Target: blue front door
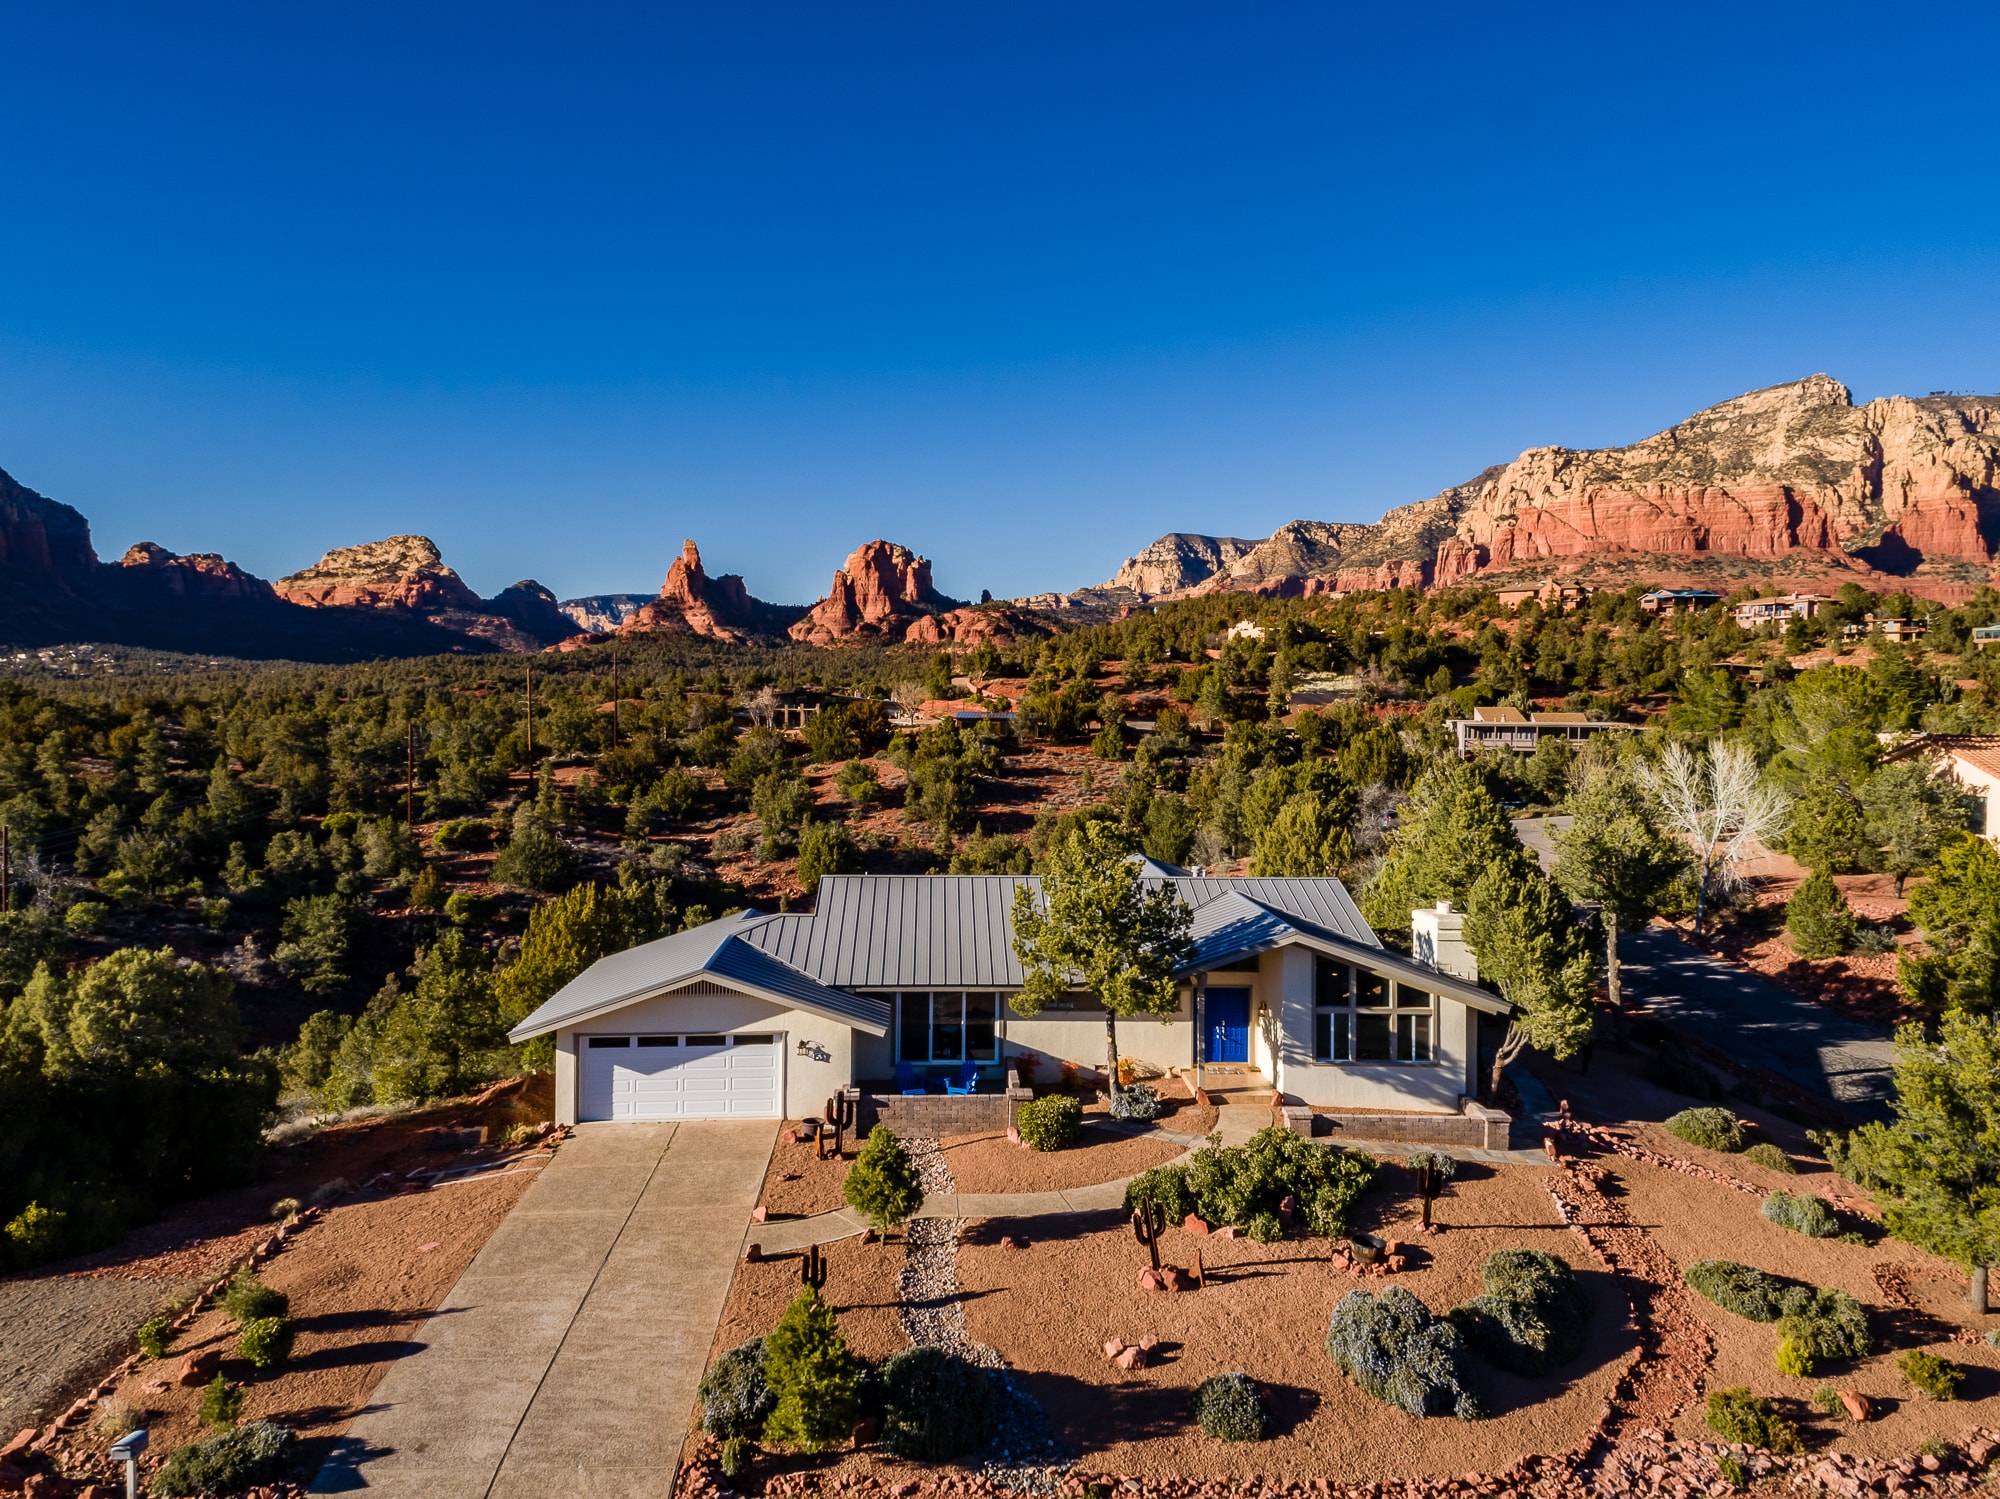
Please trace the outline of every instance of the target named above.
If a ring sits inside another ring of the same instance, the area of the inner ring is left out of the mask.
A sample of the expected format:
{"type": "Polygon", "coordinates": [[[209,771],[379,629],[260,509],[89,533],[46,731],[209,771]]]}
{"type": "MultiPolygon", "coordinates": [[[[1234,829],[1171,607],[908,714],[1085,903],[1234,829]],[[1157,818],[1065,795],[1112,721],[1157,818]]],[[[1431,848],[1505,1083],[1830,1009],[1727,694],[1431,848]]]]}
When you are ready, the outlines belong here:
{"type": "Polygon", "coordinates": [[[1249,1061],[1249,1034],[1250,990],[1243,987],[1207,988],[1204,1009],[1206,1028],[1204,1061],[1211,1063],[1241,1063],[1249,1061]]]}

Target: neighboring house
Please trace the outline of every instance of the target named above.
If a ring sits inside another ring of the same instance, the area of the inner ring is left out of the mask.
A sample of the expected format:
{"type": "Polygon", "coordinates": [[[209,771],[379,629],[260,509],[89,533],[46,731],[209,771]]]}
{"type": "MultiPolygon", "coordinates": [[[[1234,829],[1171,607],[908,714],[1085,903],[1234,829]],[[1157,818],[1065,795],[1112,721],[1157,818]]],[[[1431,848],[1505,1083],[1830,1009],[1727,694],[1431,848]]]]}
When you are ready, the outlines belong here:
{"type": "Polygon", "coordinates": [[[1454,731],[1460,756],[1468,759],[1483,749],[1496,748],[1518,753],[1532,753],[1543,737],[1562,737],[1578,743],[1600,732],[1630,728],[1616,722],[1592,719],[1583,712],[1525,712],[1509,706],[1475,706],[1471,719],[1447,719],[1447,727],[1454,731]]]}
{"type": "Polygon", "coordinates": [[[1587,607],[1593,591],[1586,585],[1575,583],[1561,583],[1553,579],[1545,579],[1538,586],[1502,589],[1496,592],[1495,598],[1503,607],[1515,609],[1532,598],[1545,612],[1560,613],[1587,607]]]}
{"type": "Polygon", "coordinates": [[[1735,608],[1734,617],[1739,625],[1747,629],[1774,622],[1782,624],[1794,617],[1811,619],[1834,601],[1829,597],[1810,594],[1795,594],[1746,601],[1735,608]]]}
{"type": "Polygon", "coordinates": [[[1659,589],[1642,595],[1639,601],[1642,610],[1650,614],[1670,615],[1701,610],[1721,602],[1723,595],[1713,590],[1688,588],[1684,589],[1659,589]]]}
{"type": "Polygon", "coordinates": [[[1919,734],[1901,741],[1881,757],[1884,764],[1922,754],[1935,756],[1939,774],[1951,774],[1978,802],[1969,825],[1972,832],[1990,841],[2000,843],[2000,749],[2000,736],[1919,734]]]}
{"type": "Polygon", "coordinates": [[[1254,621],[1245,619],[1233,624],[1225,633],[1225,638],[1230,639],[1243,638],[1261,640],[1265,638],[1266,631],[1262,625],[1254,621]]]}
{"type": "Polygon", "coordinates": [[[2000,624],[1974,626],[1972,633],[1972,639],[1976,648],[1981,649],[2000,644],[2000,624]]]}
{"type": "MultiPolygon", "coordinates": [[[[841,875],[822,879],[814,914],[738,913],[598,961],[513,1029],[511,1041],[554,1035],[557,1121],[811,1117],[839,1090],[855,1088],[864,1120],[929,1109],[964,1126],[971,1103],[1008,1109],[1005,1074],[1025,1070],[1050,1083],[1063,1062],[1100,1072],[1104,1056],[1103,1012],[1084,991],[1029,1018],[1008,1004],[1025,980],[1013,950],[1011,916],[1016,889],[1040,885],[1029,876],[841,875]],[[985,1097],[906,1096],[923,1079],[961,1078],[969,1062],[983,1080],[985,1097]]],[[[1191,909],[1194,956],[1180,972],[1180,1007],[1172,1016],[1119,1019],[1120,1052],[1156,1072],[1218,1064],[1260,1069],[1288,1103],[1478,1119],[1505,1119],[1466,1103],[1477,1091],[1477,1013],[1507,1014],[1507,1004],[1471,981],[1473,967],[1450,909],[1414,913],[1420,962],[1383,948],[1338,879],[1205,877],[1141,860],[1146,885],[1171,887],[1191,909]]]]}

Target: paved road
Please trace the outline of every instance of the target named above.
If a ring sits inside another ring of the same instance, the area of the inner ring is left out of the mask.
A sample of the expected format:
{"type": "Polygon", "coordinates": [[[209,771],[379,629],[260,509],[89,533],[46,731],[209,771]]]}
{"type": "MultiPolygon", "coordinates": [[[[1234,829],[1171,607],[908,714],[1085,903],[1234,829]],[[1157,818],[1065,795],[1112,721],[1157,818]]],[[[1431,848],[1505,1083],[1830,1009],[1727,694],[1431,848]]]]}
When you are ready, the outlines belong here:
{"type": "Polygon", "coordinates": [[[1776,985],[1696,950],[1671,931],[1651,927],[1624,935],[1621,945],[1627,1004],[1645,1006],[1672,1025],[1746,1063],[1766,1069],[1840,1103],[1859,1117],[1883,1115],[1890,1092],[1893,1050],[1888,1029],[1852,1022],[1776,985]]]}
{"type": "Polygon", "coordinates": [[[587,1124],[566,1144],[474,1260],[420,1335],[424,1349],[394,1366],[314,1482],[313,1491],[452,1499],[637,1499],[670,1493],[686,1423],[775,1138],[774,1123],[587,1124]]]}

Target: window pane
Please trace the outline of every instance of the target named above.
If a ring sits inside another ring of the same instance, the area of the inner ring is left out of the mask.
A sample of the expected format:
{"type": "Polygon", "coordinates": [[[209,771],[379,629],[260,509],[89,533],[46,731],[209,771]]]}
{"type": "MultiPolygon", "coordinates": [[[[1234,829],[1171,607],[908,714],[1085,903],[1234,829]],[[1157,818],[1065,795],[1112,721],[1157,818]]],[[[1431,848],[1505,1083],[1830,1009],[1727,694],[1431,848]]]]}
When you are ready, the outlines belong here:
{"type": "Polygon", "coordinates": [[[668,1035],[652,1035],[637,1037],[637,1045],[642,1048],[649,1047],[671,1047],[679,1045],[679,1037],[668,1035]]]}
{"type": "Polygon", "coordinates": [[[1389,980],[1384,976],[1365,970],[1358,971],[1357,988],[1357,1003],[1363,1007],[1388,1007],[1390,1003],[1389,980]]]}
{"type": "Polygon", "coordinates": [[[1315,1003],[1322,1007],[1344,1007],[1349,1003],[1351,970],[1349,965],[1315,957],[1315,1003]]]}
{"type": "Polygon", "coordinates": [[[933,1061],[958,1061],[964,1058],[963,994],[955,992],[932,994],[932,1019],[931,1056],[933,1061]]]}
{"type": "Polygon", "coordinates": [[[1334,1017],[1325,1011],[1314,1015],[1314,1058],[1324,1061],[1332,1059],[1332,1024],[1334,1017]]]}
{"type": "Polygon", "coordinates": [[[1356,1037],[1355,1060],[1362,1062],[1379,1062],[1392,1060],[1390,1017],[1385,1014],[1363,1014],[1356,1017],[1356,1037]]]}
{"type": "Polygon", "coordinates": [[[1331,1017],[1334,1023],[1332,1060],[1345,1061],[1351,1060],[1351,1052],[1350,1041],[1352,1018],[1347,1012],[1336,1013],[1331,1017]]]}
{"type": "Polygon", "coordinates": [[[970,993],[965,996],[968,1058],[984,1061],[995,1060],[997,1053],[997,996],[991,993],[970,993]]]}
{"type": "Polygon", "coordinates": [[[900,1013],[898,1059],[906,1062],[921,1063],[929,1060],[929,996],[923,993],[906,993],[897,995],[900,1013]]]}
{"type": "Polygon", "coordinates": [[[1397,986],[1396,1005],[1398,1009],[1409,1010],[1431,1010],[1435,1002],[1432,994],[1399,982],[1397,986]]]}
{"type": "Polygon", "coordinates": [[[605,1037],[599,1036],[590,1038],[589,1045],[592,1049],[607,1048],[624,1048],[629,1047],[630,1037],[605,1037]]]}
{"type": "Polygon", "coordinates": [[[773,1044],[774,1037],[768,1033],[741,1033],[733,1036],[735,1046],[768,1045],[773,1044]]]}
{"type": "Polygon", "coordinates": [[[1431,1061],[1431,1016],[1403,1014],[1397,1017],[1397,1060],[1409,1062],[1431,1061]]]}
{"type": "Polygon", "coordinates": [[[686,1044],[690,1047],[708,1047],[721,1048],[727,1044],[727,1038],[719,1033],[714,1035],[691,1035],[687,1037],[686,1044]]]}

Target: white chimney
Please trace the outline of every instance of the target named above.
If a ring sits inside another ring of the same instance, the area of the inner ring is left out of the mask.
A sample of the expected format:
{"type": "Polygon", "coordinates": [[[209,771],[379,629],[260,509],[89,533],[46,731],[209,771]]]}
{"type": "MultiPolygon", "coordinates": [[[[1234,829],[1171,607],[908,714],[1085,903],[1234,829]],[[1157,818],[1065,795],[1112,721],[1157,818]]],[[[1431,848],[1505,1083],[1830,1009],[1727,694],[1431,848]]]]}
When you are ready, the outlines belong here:
{"type": "Polygon", "coordinates": [[[1464,939],[1465,914],[1455,910],[1449,901],[1439,901],[1434,908],[1416,910],[1412,914],[1413,955],[1417,961],[1469,982],[1478,982],[1478,971],[1474,955],[1464,939]]]}

